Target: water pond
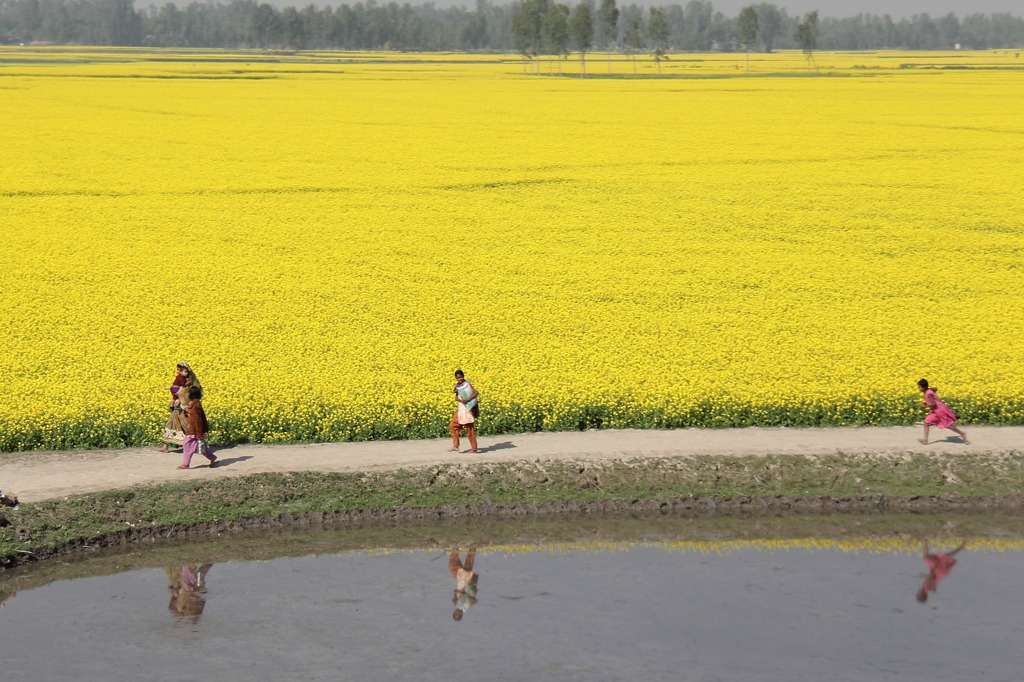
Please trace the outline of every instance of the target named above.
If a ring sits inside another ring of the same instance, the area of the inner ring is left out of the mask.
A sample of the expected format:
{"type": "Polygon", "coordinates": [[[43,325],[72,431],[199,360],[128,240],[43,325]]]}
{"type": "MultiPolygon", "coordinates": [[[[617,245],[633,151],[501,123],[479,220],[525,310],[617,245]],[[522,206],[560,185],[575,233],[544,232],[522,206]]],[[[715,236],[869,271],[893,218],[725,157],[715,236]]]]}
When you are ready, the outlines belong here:
{"type": "Polygon", "coordinates": [[[1024,542],[1020,520],[967,516],[845,517],[596,519],[320,531],[223,538],[213,543],[163,544],[13,570],[0,577],[0,654],[5,678],[46,680],[653,680],[732,681],[1021,680],[1024,667],[1024,542]],[[931,559],[925,561],[923,539],[928,539],[931,559]],[[963,540],[967,546],[947,559],[963,540]]]}

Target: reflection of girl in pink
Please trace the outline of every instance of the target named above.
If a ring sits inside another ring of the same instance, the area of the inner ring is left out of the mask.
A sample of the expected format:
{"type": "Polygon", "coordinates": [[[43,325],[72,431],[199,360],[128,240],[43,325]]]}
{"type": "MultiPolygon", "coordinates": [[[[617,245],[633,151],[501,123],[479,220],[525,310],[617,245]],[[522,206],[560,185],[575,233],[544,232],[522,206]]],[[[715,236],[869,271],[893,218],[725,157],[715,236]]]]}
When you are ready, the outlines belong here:
{"type": "Polygon", "coordinates": [[[948,554],[939,553],[929,554],[928,540],[923,541],[923,556],[929,568],[929,573],[925,577],[923,585],[917,594],[918,601],[923,603],[927,601],[928,593],[936,591],[938,583],[948,575],[957,562],[953,557],[966,547],[964,542],[957,548],[948,554]]]}
{"type": "Polygon", "coordinates": [[[968,443],[965,432],[953,425],[958,419],[949,407],[937,397],[935,388],[931,387],[926,379],[921,379],[918,383],[919,390],[924,394],[924,401],[920,406],[928,409],[929,413],[920,425],[924,426],[923,438],[918,441],[923,444],[928,444],[929,427],[933,425],[939,428],[948,428],[959,435],[965,444],[968,443]]]}

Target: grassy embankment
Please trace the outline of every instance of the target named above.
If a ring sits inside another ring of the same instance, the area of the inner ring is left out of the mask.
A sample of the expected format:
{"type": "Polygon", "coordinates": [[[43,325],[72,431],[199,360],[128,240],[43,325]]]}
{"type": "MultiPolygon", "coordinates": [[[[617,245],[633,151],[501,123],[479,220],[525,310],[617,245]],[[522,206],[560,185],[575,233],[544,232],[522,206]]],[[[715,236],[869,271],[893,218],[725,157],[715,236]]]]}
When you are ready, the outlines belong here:
{"type": "Polygon", "coordinates": [[[1019,504],[1024,500],[1024,453],[966,455],[787,456],[679,458],[602,463],[523,463],[492,465],[450,465],[414,470],[352,474],[293,473],[171,484],[105,492],[22,506],[0,513],[0,564],[11,565],[35,557],[43,558],[83,547],[177,535],[190,529],[200,532],[299,522],[374,520],[394,516],[439,518],[455,515],[519,514],[586,508],[610,509],[631,507],[606,504],[614,502],[693,500],[694,507],[705,511],[716,506],[739,508],[735,501],[757,501],[747,507],[755,510],[780,499],[803,510],[815,506],[805,502],[827,498],[825,508],[839,510],[871,506],[895,508],[892,502],[914,500],[925,510],[929,499],[945,500],[960,508],[981,508],[995,500],[1019,504]],[[833,503],[860,499],[859,505],[833,503]]]}

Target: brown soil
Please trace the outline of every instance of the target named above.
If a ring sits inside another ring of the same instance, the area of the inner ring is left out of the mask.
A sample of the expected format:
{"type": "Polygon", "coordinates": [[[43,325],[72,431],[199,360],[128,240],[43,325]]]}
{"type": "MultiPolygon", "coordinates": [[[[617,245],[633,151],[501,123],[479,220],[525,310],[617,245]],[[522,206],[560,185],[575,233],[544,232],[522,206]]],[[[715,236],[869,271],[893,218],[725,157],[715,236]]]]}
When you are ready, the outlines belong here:
{"type": "Polygon", "coordinates": [[[968,426],[969,446],[948,431],[932,430],[933,444],[919,445],[920,427],[808,428],[758,428],[707,430],[615,430],[507,435],[481,438],[479,453],[448,453],[449,440],[396,441],[282,445],[244,445],[214,448],[221,465],[209,470],[203,457],[194,457],[191,470],[176,470],[182,455],[158,452],[155,447],[112,450],[7,453],[0,455],[3,467],[0,489],[16,492],[22,502],[34,502],[84,493],[205,477],[233,477],[266,472],[310,471],[333,472],[378,471],[456,464],[559,460],[595,462],[616,459],[717,456],[865,454],[934,453],[1004,453],[1020,450],[1024,443],[1024,427],[968,426]]]}
{"type": "Polygon", "coordinates": [[[0,568],[10,568],[23,564],[93,550],[116,548],[135,543],[212,539],[228,534],[233,536],[289,529],[325,529],[389,527],[396,525],[444,524],[475,519],[538,517],[557,515],[590,519],[670,515],[675,517],[730,516],[761,518],[786,514],[814,515],[819,514],[936,513],[940,512],[1003,513],[1019,513],[1024,507],[1024,495],[996,498],[889,497],[881,496],[846,498],[821,496],[805,498],[773,497],[746,497],[734,499],[700,498],[684,498],[669,500],[621,500],[586,502],[506,503],[424,508],[398,508],[273,515],[230,521],[202,523],[162,528],[129,529],[99,538],[74,540],[51,549],[39,550],[31,556],[0,557],[0,568]]]}

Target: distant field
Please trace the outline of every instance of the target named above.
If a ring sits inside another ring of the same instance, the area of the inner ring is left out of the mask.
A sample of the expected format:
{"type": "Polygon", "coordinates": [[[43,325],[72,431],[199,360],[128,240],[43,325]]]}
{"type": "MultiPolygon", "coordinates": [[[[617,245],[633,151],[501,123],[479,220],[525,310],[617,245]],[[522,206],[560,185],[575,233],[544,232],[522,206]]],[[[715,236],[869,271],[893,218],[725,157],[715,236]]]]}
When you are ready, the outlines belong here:
{"type": "Polygon", "coordinates": [[[659,71],[649,57],[590,55],[585,79],[577,59],[528,65],[511,55],[93,50],[0,47],[0,122],[5,138],[0,165],[0,324],[4,330],[0,451],[157,442],[176,361],[189,360],[203,382],[216,442],[424,437],[443,434],[451,406],[452,371],[461,367],[483,394],[484,432],[575,428],[909,423],[921,417],[914,382],[926,376],[966,421],[1024,424],[1024,241],[1022,60],[1013,52],[817,54],[815,72],[797,52],[743,56],[675,54],[659,71]]]}

